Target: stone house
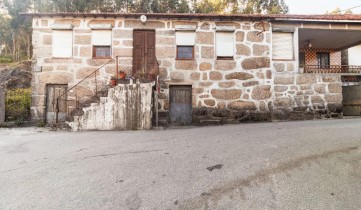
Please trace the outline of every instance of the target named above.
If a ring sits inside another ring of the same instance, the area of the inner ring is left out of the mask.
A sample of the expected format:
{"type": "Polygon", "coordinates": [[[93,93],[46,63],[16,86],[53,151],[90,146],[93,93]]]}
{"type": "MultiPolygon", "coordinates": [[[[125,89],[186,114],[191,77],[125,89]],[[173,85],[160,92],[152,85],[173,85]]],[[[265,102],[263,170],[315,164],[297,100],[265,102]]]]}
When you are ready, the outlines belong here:
{"type": "MultiPolygon", "coordinates": [[[[54,98],[55,90],[66,92],[93,72],[102,68],[96,80],[104,85],[109,83],[109,78],[114,75],[117,68],[132,76],[139,75],[149,79],[160,78],[159,110],[163,118],[175,123],[187,123],[191,121],[214,120],[230,122],[246,120],[293,119],[309,119],[323,117],[337,117],[342,115],[342,78],[358,78],[361,72],[361,66],[352,66],[342,65],[341,51],[359,45],[361,41],[361,15],[220,15],[198,14],[91,14],[65,13],[43,14],[23,14],[33,19],[33,74],[32,115],[34,120],[48,118],[47,114],[52,110],[49,98],[54,98]]],[[[94,92],[94,87],[90,85],[83,92],[94,92]]]]}

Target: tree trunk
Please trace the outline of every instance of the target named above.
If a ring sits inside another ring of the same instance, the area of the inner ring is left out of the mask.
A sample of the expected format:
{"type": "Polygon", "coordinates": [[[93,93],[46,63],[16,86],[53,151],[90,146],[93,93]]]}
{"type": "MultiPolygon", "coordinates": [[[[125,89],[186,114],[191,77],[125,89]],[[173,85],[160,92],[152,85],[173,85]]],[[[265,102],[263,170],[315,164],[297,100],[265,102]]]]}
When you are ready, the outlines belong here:
{"type": "Polygon", "coordinates": [[[14,34],[13,33],[12,42],[13,46],[12,47],[12,57],[15,62],[16,58],[16,39],[14,34]]]}
{"type": "Polygon", "coordinates": [[[29,33],[27,36],[27,58],[30,59],[31,59],[32,55],[31,54],[31,36],[29,33]]]}

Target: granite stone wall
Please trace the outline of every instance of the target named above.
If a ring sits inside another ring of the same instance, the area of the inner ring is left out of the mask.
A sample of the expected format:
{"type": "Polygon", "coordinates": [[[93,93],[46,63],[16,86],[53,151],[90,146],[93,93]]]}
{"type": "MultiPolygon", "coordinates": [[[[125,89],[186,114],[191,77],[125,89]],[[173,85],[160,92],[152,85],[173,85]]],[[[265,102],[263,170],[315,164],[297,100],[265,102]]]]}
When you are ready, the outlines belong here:
{"type": "MultiPolygon", "coordinates": [[[[160,64],[159,73],[161,80],[161,93],[159,97],[159,110],[165,114],[169,109],[169,86],[175,84],[193,85],[192,100],[195,119],[208,118],[216,118],[237,120],[249,118],[267,120],[273,118],[285,119],[286,114],[295,111],[302,110],[308,113],[328,113],[332,106],[338,107],[342,101],[340,77],[336,76],[308,75],[300,74],[296,61],[273,61],[271,56],[272,52],[272,25],[267,23],[263,26],[257,22],[247,21],[222,21],[204,20],[184,21],[163,19],[149,20],[144,24],[137,19],[111,18],[33,18],[34,71],[33,76],[33,100],[32,109],[33,119],[44,118],[46,91],[46,84],[68,84],[69,88],[103,64],[107,62],[107,59],[92,59],[91,30],[89,26],[93,24],[112,24],[112,56],[120,56],[119,61],[120,69],[131,75],[132,70],[133,38],[133,29],[156,29],[156,58],[160,64]],[[54,24],[70,24],[74,25],[73,34],[73,57],[65,59],[52,58],[52,31],[49,27],[54,24]],[[177,25],[196,25],[195,60],[176,60],[175,29],[177,25]],[[234,36],[234,60],[217,60],[215,43],[216,33],[215,26],[230,26],[235,27],[234,36]]],[[[110,76],[114,75],[115,63],[113,62],[105,67],[100,80],[107,82],[110,76]]]]}

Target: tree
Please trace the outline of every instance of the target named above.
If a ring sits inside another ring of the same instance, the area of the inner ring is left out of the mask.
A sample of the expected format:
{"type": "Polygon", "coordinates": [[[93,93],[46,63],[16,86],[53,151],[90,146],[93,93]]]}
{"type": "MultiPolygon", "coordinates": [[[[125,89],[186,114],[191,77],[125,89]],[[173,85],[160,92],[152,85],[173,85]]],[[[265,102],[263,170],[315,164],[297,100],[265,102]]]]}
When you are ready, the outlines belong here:
{"type": "Polygon", "coordinates": [[[181,0],[178,6],[177,12],[180,13],[190,13],[191,11],[189,3],[187,0],[181,0]]]}
{"type": "Polygon", "coordinates": [[[241,12],[241,13],[250,14],[256,13],[259,14],[265,14],[263,13],[270,14],[284,14],[288,13],[288,7],[285,3],[284,0],[243,0],[243,4],[244,6],[241,12]]]}
{"type": "Polygon", "coordinates": [[[11,18],[10,22],[11,42],[6,44],[11,45],[11,51],[13,60],[20,60],[24,53],[27,58],[31,58],[31,24],[30,20],[28,20],[23,16],[19,13],[25,13],[31,9],[32,2],[29,0],[4,0],[4,5],[7,9],[9,15],[11,18]]]}

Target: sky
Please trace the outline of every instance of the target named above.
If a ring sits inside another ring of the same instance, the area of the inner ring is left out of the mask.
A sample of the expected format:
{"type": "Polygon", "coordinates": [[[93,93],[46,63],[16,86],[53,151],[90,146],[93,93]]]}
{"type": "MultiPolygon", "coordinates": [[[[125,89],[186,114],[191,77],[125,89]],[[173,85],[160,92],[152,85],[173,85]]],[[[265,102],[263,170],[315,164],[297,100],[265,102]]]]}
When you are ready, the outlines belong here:
{"type": "MultiPolygon", "coordinates": [[[[327,10],[328,11],[331,11],[338,7],[342,10],[348,9],[352,7],[359,6],[361,6],[361,0],[285,0],[285,3],[289,6],[289,10],[290,8],[289,14],[325,14],[327,10]]],[[[352,10],[354,14],[361,14],[361,7],[352,10]]]]}

